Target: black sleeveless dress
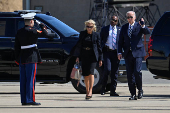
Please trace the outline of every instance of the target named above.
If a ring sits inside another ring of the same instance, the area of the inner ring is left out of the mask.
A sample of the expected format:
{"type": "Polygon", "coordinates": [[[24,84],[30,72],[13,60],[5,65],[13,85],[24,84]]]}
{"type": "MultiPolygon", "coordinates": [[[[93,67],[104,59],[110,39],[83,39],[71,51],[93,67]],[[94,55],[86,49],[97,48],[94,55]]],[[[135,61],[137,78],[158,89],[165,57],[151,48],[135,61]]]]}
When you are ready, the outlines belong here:
{"type": "Polygon", "coordinates": [[[97,61],[95,55],[93,48],[92,38],[92,34],[89,34],[87,33],[85,38],[84,39],[82,43],[81,59],[82,63],[82,75],[85,76],[89,76],[90,74],[94,75],[94,69],[96,66],[97,61]]]}

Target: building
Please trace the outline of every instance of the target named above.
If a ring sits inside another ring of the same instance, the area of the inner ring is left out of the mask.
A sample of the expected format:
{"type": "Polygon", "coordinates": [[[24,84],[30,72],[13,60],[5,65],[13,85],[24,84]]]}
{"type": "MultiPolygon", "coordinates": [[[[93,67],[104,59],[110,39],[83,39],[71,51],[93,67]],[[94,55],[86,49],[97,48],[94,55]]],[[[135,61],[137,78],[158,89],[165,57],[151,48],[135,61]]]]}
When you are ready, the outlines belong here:
{"type": "Polygon", "coordinates": [[[23,0],[0,0],[0,12],[12,12],[16,10],[22,10],[23,8],[23,0]]]}
{"type": "MultiPolygon", "coordinates": [[[[35,10],[33,9],[38,9],[42,11],[42,13],[50,12],[52,16],[56,17],[57,18],[73,28],[78,31],[80,31],[84,29],[84,22],[89,19],[93,5],[94,5],[94,0],[0,0],[0,11],[10,12],[11,11],[26,9],[35,10]]],[[[159,8],[160,12],[161,15],[166,11],[170,10],[169,4],[170,2],[169,0],[154,0],[153,3],[157,4],[159,8]]],[[[128,10],[132,10],[129,8],[123,8],[125,9],[119,9],[123,12],[123,16],[128,10]]],[[[156,22],[160,17],[159,14],[157,14],[156,13],[155,18],[156,22]]],[[[151,8],[151,12],[155,13],[155,7],[151,8]]]]}
{"type": "MultiPolygon", "coordinates": [[[[42,13],[50,12],[52,16],[56,17],[57,18],[70,26],[78,31],[80,31],[84,29],[84,21],[88,20],[91,10],[90,8],[93,6],[94,0],[23,0],[23,9],[29,9],[33,10],[35,9],[39,9],[43,12],[42,13]]],[[[154,0],[153,3],[157,4],[159,8],[161,15],[166,11],[167,11],[170,9],[168,5],[169,5],[170,1],[168,0],[154,0]]],[[[126,8],[124,9],[120,9],[123,10],[125,16],[125,12],[126,12],[131,9],[130,8],[126,8]]],[[[157,13],[155,16],[155,20],[157,21],[160,17],[157,13]]],[[[155,10],[155,7],[151,8],[151,10],[154,14],[155,10]]]]}
{"type": "Polygon", "coordinates": [[[27,0],[23,0],[23,9],[31,9],[31,10],[35,9],[39,9],[43,12],[42,13],[50,12],[52,16],[56,17],[57,18],[65,23],[78,31],[80,31],[84,29],[84,21],[85,21],[89,18],[89,14],[90,2],[92,0],[27,0]],[[27,4],[28,2],[29,1],[30,5],[31,6],[26,6],[26,2],[27,4]]]}

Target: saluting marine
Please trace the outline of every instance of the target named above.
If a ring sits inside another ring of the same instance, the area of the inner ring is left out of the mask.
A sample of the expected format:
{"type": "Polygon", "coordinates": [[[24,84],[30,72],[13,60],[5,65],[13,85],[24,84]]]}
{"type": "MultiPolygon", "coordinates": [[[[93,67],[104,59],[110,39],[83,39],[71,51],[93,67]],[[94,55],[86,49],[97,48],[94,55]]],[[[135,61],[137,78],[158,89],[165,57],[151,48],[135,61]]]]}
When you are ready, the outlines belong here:
{"type": "Polygon", "coordinates": [[[33,28],[34,24],[34,20],[33,19],[36,14],[37,13],[29,13],[21,15],[24,19],[25,21],[25,27],[20,29],[17,33],[15,39],[15,54],[16,62],[19,66],[20,72],[20,89],[21,101],[22,105],[42,105],[39,103],[35,102],[35,83],[36,77],[37,63],[41,63],[41,57],[37,47],[37,41],[38,37],[43,36],[48,36],[48,34],[46,28],[44,24],[39,24],[40,28],[41,26],[42,31],[36,30],[38,29],[33,28]]]}

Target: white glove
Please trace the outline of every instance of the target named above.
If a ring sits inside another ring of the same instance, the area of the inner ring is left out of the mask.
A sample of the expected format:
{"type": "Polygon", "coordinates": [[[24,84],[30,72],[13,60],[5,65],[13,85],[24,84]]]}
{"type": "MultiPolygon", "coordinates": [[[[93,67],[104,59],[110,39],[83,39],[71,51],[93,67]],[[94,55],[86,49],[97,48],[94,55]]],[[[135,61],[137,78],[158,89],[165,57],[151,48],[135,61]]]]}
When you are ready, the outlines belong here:
{"type": "Polygon", "coordinates": [[[38,25],[42,23],[41,22],[40,23],[37,19],[36,22],[38,25]]]}

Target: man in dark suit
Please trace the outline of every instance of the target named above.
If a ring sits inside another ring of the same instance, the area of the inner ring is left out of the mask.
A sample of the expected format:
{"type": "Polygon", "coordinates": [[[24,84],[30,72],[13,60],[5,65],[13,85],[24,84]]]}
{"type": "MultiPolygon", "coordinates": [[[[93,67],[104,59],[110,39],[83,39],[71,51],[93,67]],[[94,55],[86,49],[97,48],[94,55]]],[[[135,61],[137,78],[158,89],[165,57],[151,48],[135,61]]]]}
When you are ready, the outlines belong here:
{"type": "Polygon", "coordinates": [[[137,100],[136,93],[136,86],[138,90],[138,99],[140,99],[143,97],[142,80],[142,73],[140,72],[142,67],[142,57],[146,56],[144,46],[142,40],[143,33],[144,34],[149,34],[150,32],[150,30],[145,26],[143,17],[142,19],[141,17],[141,21],[137,22],[135,22],[136,16],[134,11],[128,11],[126,14],[128,23],[122,26],[119,37],[118,46],[118,59],[120,60],[122,57],[122,47],[124,51],[124,56],[126,65],[127,75],[129,90],[131,94],[131,98],[130,96],[129,100],[137,100]]]}
{"type": "Polygon", "coordinates": [[[104,59],[104,70],[103,74],[102,83],[101,95],[104,95],[105,93],[105,89],[107,84],[108,76],[110,73],[111,81],[110,92],[110,96],[120,96],[115,92],[116,90],[117,83],[118,71],[119,61],[117,55],[117,51],[118,39],[120,31],[120,27],[116,26],[118,22],[118,17],[116,16],[112,16],[110,21],[110,25],[107,26],[102,28],[101,31],[100,36],[101,34],[101,40],[103,53],[104,59]]]}

